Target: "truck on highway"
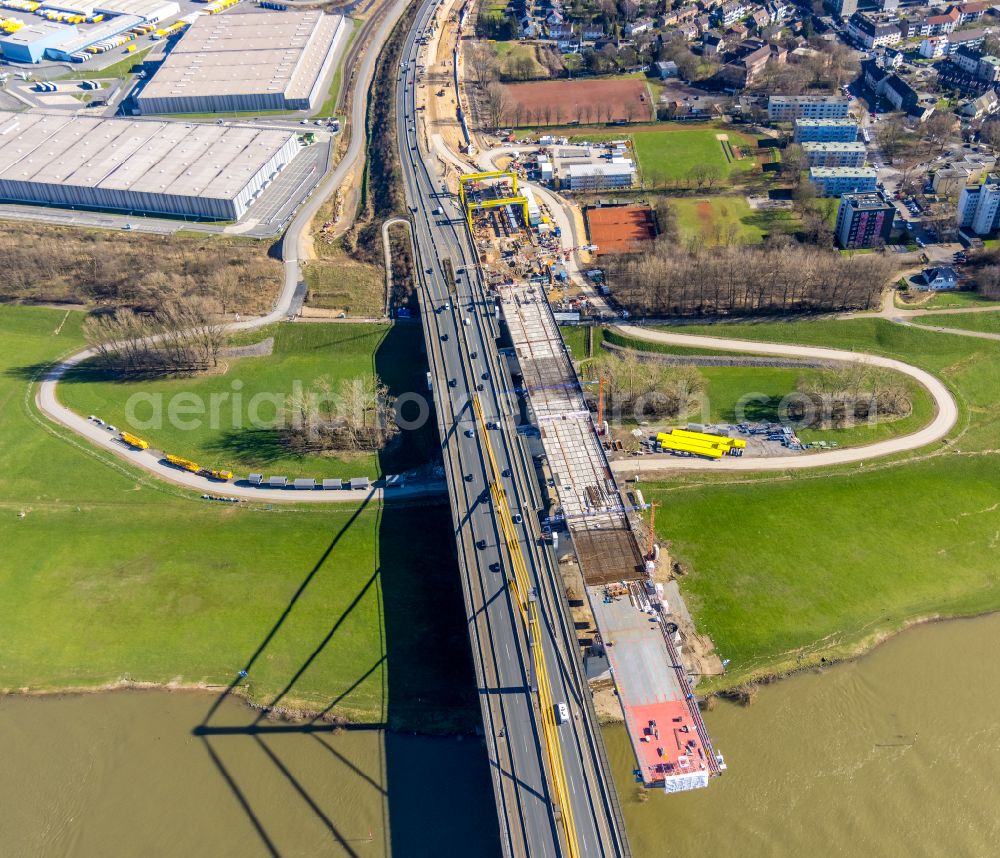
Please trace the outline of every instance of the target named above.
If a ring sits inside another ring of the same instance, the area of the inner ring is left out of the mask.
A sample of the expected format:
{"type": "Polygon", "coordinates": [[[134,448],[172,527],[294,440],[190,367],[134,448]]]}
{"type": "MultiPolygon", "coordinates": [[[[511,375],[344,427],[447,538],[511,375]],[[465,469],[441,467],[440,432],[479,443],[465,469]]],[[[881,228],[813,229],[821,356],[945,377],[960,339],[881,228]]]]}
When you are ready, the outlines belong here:
{"type": "Polygon", "coordinates": [[[555,705],[556,719],[558,724],[563,724],[569,721],[570,716],[567,704],[564,702],[560,702],[555,705]]]}

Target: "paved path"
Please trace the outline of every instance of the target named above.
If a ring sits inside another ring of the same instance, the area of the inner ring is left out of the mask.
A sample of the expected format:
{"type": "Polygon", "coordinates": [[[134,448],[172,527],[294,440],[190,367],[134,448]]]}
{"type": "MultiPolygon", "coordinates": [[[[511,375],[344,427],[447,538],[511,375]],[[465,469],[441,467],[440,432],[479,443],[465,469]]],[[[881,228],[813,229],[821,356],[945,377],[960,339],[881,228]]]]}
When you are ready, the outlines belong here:
{"type": "Polygon", "coordinates": [[[943,439],[957,422],[958,407],[950,391],[937,377],[926,371],[897,360],[877,355],[827,348],[786,344],[754,342],[744,340],[656,331],[629,325],[615,326],[623,334],[636,339],[680,346],[745,353],[800,357],[829,361],[851,362],[888,368],[903,373],[923,386],[934,400],[936,413],[932,421],[921,429],[908,435],[861,446],[796,456],[768,458],[728,457],[714,462],[669,456],[632,458],[613,462],[614,469],[623,474],[670,470],[783,471],[855,463],[870,459],[918,449],[943,439]]]}
{"type": "MultiPolygon", "coordinates": [[[[45,416],[99,447],[170,483],[215,496],[267,502],[323,503],[346,502],[356,503],[363,499],[382,499],[382,488],[374,488],[365,493],[345,491],[303,491],[258,488],[231,483],[218,483],[175,468],[150,451],[135,451],[117,440],[117,436],[64,406],[57,398],[57,383],[68,371],[94,353],[88,349],[72,355],[48,370],[39,383],[35,399],[38,408],[45,416]]],[[[271,312],[265,316],[244,320],[227,326],[230,332],[252,330],[285,319],[298,303],[304,288],[299,261],[312,217],[348,175],[364,152],[367,97],[377,57],[394,24],[407,5],[407,0],[396,0],[375,30],[357,72],[350,125],[351,137],[346,153],[331,173],[322,181],[291,222],[282,240],[282,258],[285,269],[285,280],[282,291],[271,312]]],[[[388,496],[401,499],[444,492],[444,483],[427,483],[390,489],[388,496]]]]}

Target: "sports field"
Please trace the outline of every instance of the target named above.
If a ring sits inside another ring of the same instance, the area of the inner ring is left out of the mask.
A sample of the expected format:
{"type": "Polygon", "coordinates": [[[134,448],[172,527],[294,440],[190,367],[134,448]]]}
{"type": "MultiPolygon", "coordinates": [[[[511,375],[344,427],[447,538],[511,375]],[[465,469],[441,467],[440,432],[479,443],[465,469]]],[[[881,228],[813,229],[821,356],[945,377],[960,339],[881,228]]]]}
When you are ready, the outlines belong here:
{"type": "Polygon", "coordinates": [[[696,167],[712,166],[720,176],[714,183],[715,187],[730,184],[729,178],[755,169],[754,157],[742,157],[741,147],[755,147],[755,141],[737,132],[710,124],[663,123],[664,128],[653,131],[638,131],[631,135],[646,187],[689,180],[696,167]]]}
{"type": "Polygon", "coordinates": [[[649,120],[652,108],[644,79],[635,78],[621,79],[574,80],[544,81],[506,85],[512,104],[508,114],[516,125],[560,125],[573,121],[584,124],[623,121],[649,120]]]}
{"type": "Polygon", "coordinates": [[[604,207],[589,207],[585,211],[591,243],[598,246],[597,255],[612,253],[639,252],[655,238],[656,232],[655,220],[652,210],[647,206],[606,206],[604,207]]]}
{"type": "Polygon", "coordinates": [[[128,678],[137,682],[227,685],[246,667],[248,693],[256,702],[310,706],[364,722],[390,721],[402,728],[467,727],[477,714],[458,581],[450,555],[450,518],[446,507],[360,508],[347,505],[321,509],[209,503],[132,469],[36,416],[28,384],[53,358],[81,347],[81,313],[0,305],[0,467],[3,471],[0,534],[9,562],[0,563],[0,689],[55,689],[98,686],[128,678]]]}

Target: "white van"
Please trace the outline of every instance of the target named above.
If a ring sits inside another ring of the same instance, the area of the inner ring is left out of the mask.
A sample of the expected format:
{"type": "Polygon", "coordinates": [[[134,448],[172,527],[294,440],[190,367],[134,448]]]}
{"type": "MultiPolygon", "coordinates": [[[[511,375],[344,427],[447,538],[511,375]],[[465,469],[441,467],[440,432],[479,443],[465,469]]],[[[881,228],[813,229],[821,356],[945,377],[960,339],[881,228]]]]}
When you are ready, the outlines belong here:
{"type": "Polygon", "coordinates": [[[559,702],[555,706],[557,723],[561,725],[569,721],[570,717],[567,704],[563,702],[559,702]]]}

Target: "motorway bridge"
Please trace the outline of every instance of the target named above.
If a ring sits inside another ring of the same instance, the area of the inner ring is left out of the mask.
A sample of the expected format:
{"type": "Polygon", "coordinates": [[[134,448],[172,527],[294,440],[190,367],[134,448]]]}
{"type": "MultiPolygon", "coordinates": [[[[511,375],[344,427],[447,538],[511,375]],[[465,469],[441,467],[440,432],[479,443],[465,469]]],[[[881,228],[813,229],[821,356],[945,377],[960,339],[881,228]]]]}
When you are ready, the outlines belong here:
{"type": "Polygon", "coordinates": [[[508,369],[499,357],[496,305],[486,292],[466,224],[439,172],[436,159],[417,141],[415,90],[419,34],[431,24],[439,5],[435,0],[423,0],[405,42],[396,95],[397,134],[407,200],[413,219],[424,329],[447,482],[449,488],[467,616],[504,852],[514,856],[626,856],[630,853],[591,698],[582,669],[553,552],[540,533],[538,489],[533,464],[513,421],[518,407],[508,369]]]}

